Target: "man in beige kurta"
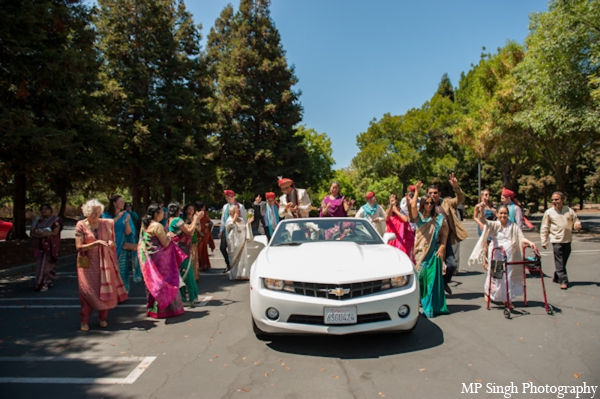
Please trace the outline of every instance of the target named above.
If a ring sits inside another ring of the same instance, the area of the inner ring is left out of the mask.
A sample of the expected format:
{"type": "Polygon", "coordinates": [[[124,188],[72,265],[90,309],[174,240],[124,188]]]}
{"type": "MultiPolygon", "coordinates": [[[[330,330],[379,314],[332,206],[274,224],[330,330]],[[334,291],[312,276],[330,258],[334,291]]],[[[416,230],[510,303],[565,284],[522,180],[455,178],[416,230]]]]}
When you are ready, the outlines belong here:
{"type": "Polygon", "coordinates": [[[548,246],[548,240],[552,244],[555,262],[555,270],[553,282],[560,284],[560,289],[568,289],[568,279],[566,265],[571,252],[572,232],[573,228],[577,229],[581,229],[581,224],[575,212],[569,207],[564,205],[564,194],[561,192],[556,192],[551,196],[553,207],[549,208],[544,214],[540,228],[541,242],[544,249],[548,246]]]}

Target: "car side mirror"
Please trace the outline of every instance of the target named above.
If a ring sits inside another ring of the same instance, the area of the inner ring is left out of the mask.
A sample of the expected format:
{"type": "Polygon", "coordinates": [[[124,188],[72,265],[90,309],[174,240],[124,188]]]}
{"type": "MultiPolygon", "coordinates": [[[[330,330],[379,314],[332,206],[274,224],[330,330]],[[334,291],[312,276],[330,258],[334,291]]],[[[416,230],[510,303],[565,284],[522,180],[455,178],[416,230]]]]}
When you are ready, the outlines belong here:
{"type": "Polygon", "coordinates": [[[268,244],[268,240],[267,236],[263,235],[257,235],[259,236],[254,236],[254,242],[256,242],[262,244],[266,247],[268,244]]]}
{"type": "Polygon", "coordinates": [[[383,237],[383,241],[386,243],[388,243],[393,240],[396,239],[396,235],[393,233],[391,233],[387,232],[389,233],[384,233],[383,237]]]}

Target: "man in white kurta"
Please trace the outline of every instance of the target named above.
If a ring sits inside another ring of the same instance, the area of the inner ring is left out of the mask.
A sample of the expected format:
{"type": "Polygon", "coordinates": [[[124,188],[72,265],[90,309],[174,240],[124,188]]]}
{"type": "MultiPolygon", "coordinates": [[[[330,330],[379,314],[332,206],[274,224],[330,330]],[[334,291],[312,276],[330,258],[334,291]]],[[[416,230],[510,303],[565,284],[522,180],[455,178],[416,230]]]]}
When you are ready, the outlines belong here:
{"type": "Polygon", "coordinates": [[[231,266],[229,280],[240,280],[249,279],[251,264],[249,260],[247,243],[253,239],[252,231],[248,222],[244,222],[239,216],[234,218],[232,214],[226,222],[227,241],[227,247],[230,265],[231,266]]]}
{"type": "Polygon", "coordinates": [[[300,189],[295,187],[294,183],[291,179],[286,178],[278,180],[278,183],[283,193],[280,199],[279,217],[283,219],[302,218],[307,218],[312,207],[310,199],[305,189],[300,189]]]}
{"type": "Polygon", "coordinates": [[[235,200],[236,195],[234,191],[230,190],[224,190],[225,201],[226,199],[227,203],[223,206],[221,216],[221,222],[218,237],[221,240],[220,245],[220,250],[222,254],[226,264],[226,268],[223,273],[227,273],[230,269],[230,264],[228,255],[227,250],[227,238],[226,223],[230,215],[230,211],[229,210],[231,205],[237,205],[239,208],[241,217],[245,223],[246,221],[246,212],[245,207],[241,204],[237,203],[236,198],[235,200]]]}
{"type": "Polygon", "coordinates": [[[365,197],[368,202],[360,208],[354,217],[364,218],[368,220],[369,222],[382,237],[385,232],[385,212],[381,206],[377,203],[376,193],[373,191],[367,193],[365,197]]]}

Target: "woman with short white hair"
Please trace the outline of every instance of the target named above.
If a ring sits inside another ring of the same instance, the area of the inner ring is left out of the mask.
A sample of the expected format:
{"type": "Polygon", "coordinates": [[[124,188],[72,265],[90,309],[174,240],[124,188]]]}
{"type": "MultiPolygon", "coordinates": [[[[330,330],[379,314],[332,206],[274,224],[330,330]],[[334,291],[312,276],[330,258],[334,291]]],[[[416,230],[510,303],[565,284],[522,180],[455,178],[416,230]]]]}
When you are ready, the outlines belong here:
{"type": "Polygon", "coordinates": [[[115,247],[114,221],[110,219],[100,219],[105,206],[96,199],[90,199],[82,207],[85,219],[78,222],[75,229],[75,241],[78,252],[77,261],[77,270],[79,290],[79,296],[81,307],[81,331],[89,331],[89,319],[93,310],[97,309],[99,313],[99,326],[104,328],[108,325],[107,320],[109,309],[116,307],[118,302],[124,302],[128,297],[119,273],[115,247]]]}

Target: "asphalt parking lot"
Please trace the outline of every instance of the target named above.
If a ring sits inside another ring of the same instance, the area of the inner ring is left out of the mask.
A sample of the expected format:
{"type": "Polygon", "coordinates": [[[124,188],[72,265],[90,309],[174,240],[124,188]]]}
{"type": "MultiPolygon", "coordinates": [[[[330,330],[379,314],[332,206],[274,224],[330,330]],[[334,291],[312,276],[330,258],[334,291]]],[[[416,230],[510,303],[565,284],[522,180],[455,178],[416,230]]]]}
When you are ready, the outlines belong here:
{"type": "MultiPolygon", "coordinates": [[[[515,383],[519,392],[510,397],[530,397],[531,393],[522,393],[522,384],[565,386],[600,385],[600,268],[600,238],[596,235],[577,235],[568,268],[572,286],[564,292],[547,277],[547,294],[556,314],[545,314],[540,277],[528,278],[528,308],[519,300],[512,318],[507,320],[497,305],[487,312],[483,298],[484,273],[482,267],[466,268],[466,261],[477,240],[474,222],[466,222],[471,237],[461,244],[461,271],[452,284],[453,295],[447,298],[450,315],[429,319],[421,316],[417,328],[409,335],[363,335],[339,337],[277,337],[264,341],[257,340],[251,329],[247,282],[232,282],[220,272],[224,264],[217,251],[212,256],[213,270],[202,275],[199,286],[201,303],[181,316],[166,320],[155,320],[144,317],[144,285],[134,284],[128,301],[110,312],[108,329],[99,329],[92,316],[89,333],[79,331],[77,284],[74,267],[61,268],[54,288],[45,293],[33,292],[31,275],[0,279],[0,398],[62,397],[145,398],[303,398],[504,397],[502,393],[486,393],[486,384],[498,388],[515,383]],[[464,393],[464,384],[483,384],[478,393],[464,393]]],[[[542,251],[542,264],[546,275],[551,275],[554,267],[551,250],[542,251]]],[[[556,398],[556,393],[534,394],[538,398],[556,398]]],[[[599,216],[590,216],[590,225],[600,221],[599,216]]],[[[528,237],[539,243],[539,235],[527,233],[528,237]]],[[[255,257],[260,249],[256,244],[250,254],[255,257]]]]}

